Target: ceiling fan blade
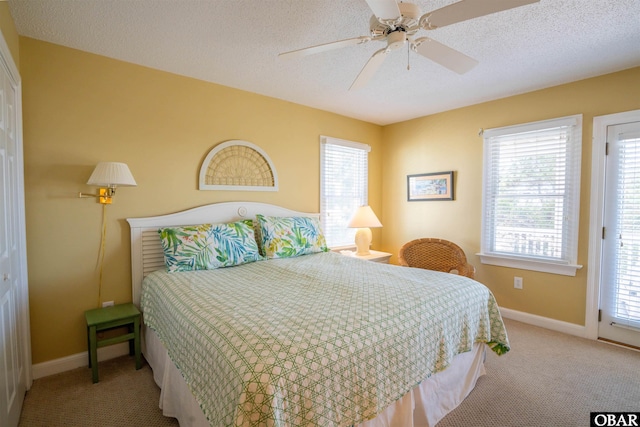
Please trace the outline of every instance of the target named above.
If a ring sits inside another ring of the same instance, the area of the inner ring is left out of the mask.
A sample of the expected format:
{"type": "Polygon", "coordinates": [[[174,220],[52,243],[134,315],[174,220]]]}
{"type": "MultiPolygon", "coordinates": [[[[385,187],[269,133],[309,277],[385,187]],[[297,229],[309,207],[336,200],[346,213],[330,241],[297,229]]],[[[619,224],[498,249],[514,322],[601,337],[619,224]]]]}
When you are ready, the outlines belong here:
{"type": "Polygon", "coordinates": [[[383,63],[385,58],[388,51],[388,48],[383,48],[374,53],[365,65],[357,77],[352,84],[349,90],[356,90],[364,87],[371,78],[383,63]]]}
{"type": "Polygon", "coordinates": [[[373,39],[367,35],[355,38],[347,39],[304,48],[292,51],[281,53],[277,56],[284,58],[300,57],[323,52],[336,49],[359,44],[365,43],[373,39]]]}
{"type": "Polygon", "coordinates": [[[380,20],[394,20],[400,17],[401,13],[397,4],[396,0],[366,0],[370,8],[375,16],[380,20]]]}
{"type": "Polygon", "coordinates": [[[533,3],[539,2],[539,0],[463,0],[425,14],[421,17],[420,22],[421,27],[425,29],[432,29],[439,28],[459,22],[522,6],[533,3]]]}
{"type": "Polygon", "coordinates": [[[459,74],[463,74],[469,71],[477,65],[478,61],[458,51],[427,37],[422,37],[414,41],[415,51],[421,55],[459,74]]]}

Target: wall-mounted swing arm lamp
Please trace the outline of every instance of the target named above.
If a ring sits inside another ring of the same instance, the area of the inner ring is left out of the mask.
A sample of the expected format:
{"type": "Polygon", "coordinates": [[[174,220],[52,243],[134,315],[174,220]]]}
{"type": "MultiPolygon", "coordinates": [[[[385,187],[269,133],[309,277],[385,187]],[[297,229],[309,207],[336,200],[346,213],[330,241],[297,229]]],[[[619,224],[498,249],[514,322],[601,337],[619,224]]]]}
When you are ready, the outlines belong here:
{"type": "Polygon", "coordinates": [[[86,184],[100,187],[98,193],[99,194],[79,193],[79,198],[90,197],[96,197],[98,202],[102,204],[111,204],[117,187],[122,186],[135,186],[137,185],[128,167],[125,163],[113,162],[99,162],[96,166],[92,174],[86,184]]]}

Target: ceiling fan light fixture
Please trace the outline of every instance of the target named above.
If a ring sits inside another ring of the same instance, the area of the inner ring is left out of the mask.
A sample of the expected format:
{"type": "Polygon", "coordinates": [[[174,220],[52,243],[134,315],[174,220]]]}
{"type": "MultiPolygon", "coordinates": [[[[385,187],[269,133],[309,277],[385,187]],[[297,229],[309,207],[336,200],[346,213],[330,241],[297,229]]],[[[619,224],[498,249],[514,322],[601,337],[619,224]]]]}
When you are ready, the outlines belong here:
{"type": "Polygon", "coordinates": [[[407,41],[407,37],[406,32],[402,31],[394,31],[396,32],[389,33],[387,37],[388,50],[395,50],[401,48],[407,41]]]}
{"type": "Polygon", "coordinates": [[[401,30],[413,35],[420,29],[418,24],[421,16],[421,10],[419,6],[411,3],[399,3],[397,6],[399,7],[400,15],[396,18],[392,20],[379,18],[374,14],[370,19],[370,33],[372,37],[383,36],[387,35],[395,31],[401,30]]]}

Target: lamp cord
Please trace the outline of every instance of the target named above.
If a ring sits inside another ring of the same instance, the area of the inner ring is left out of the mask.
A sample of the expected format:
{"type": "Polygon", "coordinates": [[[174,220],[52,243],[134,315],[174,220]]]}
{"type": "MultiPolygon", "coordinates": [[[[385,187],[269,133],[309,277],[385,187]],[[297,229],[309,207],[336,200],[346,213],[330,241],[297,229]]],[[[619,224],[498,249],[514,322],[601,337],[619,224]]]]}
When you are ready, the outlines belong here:
{"type": "Polygon", "coordinates": [[[103,269],[105,252],[106,242],[106,236],[107,226],[106,215],[107,211],[106,208],[107,204],[102,204],[102,226],[101,241],[99,257],[99,281],[98,296],[97,307],[100,308],[101,304],[101,299],[103,276],[103,269]]]}

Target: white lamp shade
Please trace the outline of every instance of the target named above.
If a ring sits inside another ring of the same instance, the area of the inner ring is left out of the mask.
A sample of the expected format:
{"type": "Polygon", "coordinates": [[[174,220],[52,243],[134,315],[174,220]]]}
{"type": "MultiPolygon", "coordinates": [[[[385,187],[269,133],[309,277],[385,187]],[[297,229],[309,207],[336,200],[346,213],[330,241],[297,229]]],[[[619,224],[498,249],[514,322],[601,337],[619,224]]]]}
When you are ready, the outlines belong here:
{"type": "Polygon", "coordinates": [[[350,220],[348,224],[348,228],[367,228],[382,227],[381,223],[373,211],[370,206],[366,205],[358,208],[350,220]]]}
{"type": "Polygon", "coordinates": [[[99,162],[96,166],[92,174],[86,184],[102,187],[133,186],[137,185],[128,167],[125,163],[113,162],[99,162]]]}

